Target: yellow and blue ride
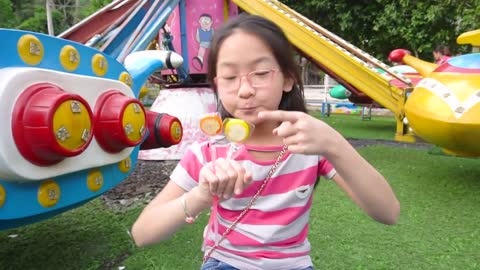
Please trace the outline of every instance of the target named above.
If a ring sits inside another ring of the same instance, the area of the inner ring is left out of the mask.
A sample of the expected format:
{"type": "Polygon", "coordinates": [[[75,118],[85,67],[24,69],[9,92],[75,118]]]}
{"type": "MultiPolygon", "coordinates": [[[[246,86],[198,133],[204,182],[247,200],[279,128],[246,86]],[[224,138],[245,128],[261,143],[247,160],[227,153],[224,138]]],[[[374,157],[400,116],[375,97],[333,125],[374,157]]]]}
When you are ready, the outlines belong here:
{"type": "Polygon", "coordinates": [[[46,35],[16,30],[0,29],[0,38],[3,43],[0,53],[0,110],[2,117],[0,125],[0,230],[16,227],[45,219],[78,206],[98,196],[112,188],[128,176],[136,164],[139,149],[166,147],[179,142],[182,138],[182,127],[177,117],[146,111],[138,98],[140,91],[146,80],[152,73],[169,65],[181,66],[182,57],[172,52],[158,51],[139,51],[128,56],[123,65],[109,55],[78,43],[46,35]]]}
{"type": "MultiPolygon", "coordinates": [[[[398,49],[391,52],[389,56],[391,60],[404,63],[416,69],[424,77],[416,85],[405,104],[405,123],[408,123],[415,133],[417,135],[428,142],[441,147],[445,153],[458,156],[473,157],[480,157],[480,145],[479,141],[480,135],[480,53],[471,53],[450,58],[447,62],[439,65],[424,61],[413,56],[403,49],[398,49]]],[[[456,41],[460,44],[470,44],[474,47],[480,46],[480,31],[476,30],[460,35],[456,41]]]]}

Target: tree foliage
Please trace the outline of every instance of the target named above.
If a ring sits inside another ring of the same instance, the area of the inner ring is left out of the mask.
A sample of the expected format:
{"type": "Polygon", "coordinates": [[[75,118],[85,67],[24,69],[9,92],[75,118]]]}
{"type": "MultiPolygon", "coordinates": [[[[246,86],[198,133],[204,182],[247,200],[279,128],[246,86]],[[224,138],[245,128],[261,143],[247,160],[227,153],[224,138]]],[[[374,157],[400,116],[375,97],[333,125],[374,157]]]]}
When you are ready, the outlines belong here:
{"type": "Polygon", "coordinates": [[[1,17],[0,23],[0,27],[8,28],[12,27],[16,26],[15,25],[12,20],[7,20],[7,18],[13,18],[15,17],[12,4],[11,1],[7,0],[0,0],[0,19],[1,17]]]}
{"type": "Polygon", "coordinates": [[[480,0],[465,0],[461,1],[451,0],[377,0],[373,1],[367,0],[311,0],[307,1],[287,0],[280,1],[306,16],[323,27],[373,55],[381,59],[385,60],[392,49],[399,48],[405,48],[410,50],[419,57],[426,59],[431,59],[431,53],[436,44],[445,44],[449,46],[456,52],[465,52],[471,49],[467,46],[458,46],[455,39],[462,33],[480,28],[480,0]]]}
{"type": "MultiPolygon", "coordinates": [[[[11,28],[47,33],[46,0],[0,0],[0,27],[11,28]]],[[[111,2],[111,0],[52,0],[52,17],[55,34],[59,34],[89,15],[111,2]]]]}
{"type": "MultiPolygon", "coordinates": [[[[458,46],[455,41],[459,34],[480,28],[480,0],[421,0],[324,0],[279,0],[332,32],[380,59],[385,60],[392,49],[399,48],[405,48],[410,50],[419,57],[426,59],[431,59],[431,52],[434,46],[441,43],[449,45],[455,52],[466,52],[471,49],[467,46],[458,46]]],[[[45,0],[0,0],[0,27],[21,29],[47,33],[46,7],[45,0]]],[[[51,0],[54,4],[52,15],[55,34],[60,33],[112,1],[113,0],[51,0]]]]}

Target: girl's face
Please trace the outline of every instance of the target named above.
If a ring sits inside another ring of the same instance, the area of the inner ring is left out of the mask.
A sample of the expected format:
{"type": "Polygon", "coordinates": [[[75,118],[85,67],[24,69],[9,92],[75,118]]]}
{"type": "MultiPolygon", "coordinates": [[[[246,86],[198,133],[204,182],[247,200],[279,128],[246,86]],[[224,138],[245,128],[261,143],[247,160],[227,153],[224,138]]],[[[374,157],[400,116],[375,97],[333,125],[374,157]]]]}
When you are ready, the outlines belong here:
{"type": "Polygon", "coordinates": [[[294,80],[284,77],[276,60],[269,47],[259,38],[255,35],[241,31],[237,31],[225,39],[218,52],[217,68],[217,75],[215,79],[219,98],[225,108],[232,116],[257,124],[257,116],[260,111],[269,110],[277,110],[279,106],[283,92],[292,90],[294,80]]]}

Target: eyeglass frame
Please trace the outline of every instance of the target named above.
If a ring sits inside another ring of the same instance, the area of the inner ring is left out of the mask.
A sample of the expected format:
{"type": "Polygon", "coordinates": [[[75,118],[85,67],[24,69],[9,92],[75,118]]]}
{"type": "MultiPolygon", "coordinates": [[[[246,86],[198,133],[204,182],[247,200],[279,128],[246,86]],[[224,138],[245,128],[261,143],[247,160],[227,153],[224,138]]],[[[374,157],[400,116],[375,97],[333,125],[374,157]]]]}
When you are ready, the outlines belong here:
{"type": "MultiPolygon", "coordinates": [[[[257,86],[259,85],[255,86],[253,85],[249,76],[258,72],[266,71],[271,72],[270,80],[271,82],[273,78],[279,70],[276,68],[272,68],[274,69],[261,69],[252,71],[246,74],[242,75],[239,76],[238,86],[234,88],[227,90],[239,90],[242,85],[242,79],[244,79],[245,78],[249,85],[253,88],[257,88],[266,86],[268,84],[257,86]]],[[[218,76],[215,76],[214,81],[218,88],[218,80],[219,80],[218,76]]]]}

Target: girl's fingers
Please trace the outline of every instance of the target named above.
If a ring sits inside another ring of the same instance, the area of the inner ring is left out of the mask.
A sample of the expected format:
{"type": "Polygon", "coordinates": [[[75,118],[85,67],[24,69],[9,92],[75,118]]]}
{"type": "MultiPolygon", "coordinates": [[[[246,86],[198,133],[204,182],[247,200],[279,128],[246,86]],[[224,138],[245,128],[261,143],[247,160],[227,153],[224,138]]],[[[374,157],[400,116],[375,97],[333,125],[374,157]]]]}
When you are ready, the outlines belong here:
{"type": "Polygon", "coordinates": [[[306,154],[309,147],[309,144],[310,140],[306,138],[305,134],[301,132],[302,133],[297,133],[296,135],[288,137],[283,139],[283,143],[288,146],[288,150],[291,152],[302,154],[306,154]]]}
{"type": "Polygon", "coordinates": [[[199,174],[200,180],[201,181],[199,181],[202,186],[205,187],[210,190],[210,186],[212,182],[212,179],[218,178],[216,176],[210,168],[206,167],[200,171],[200,176],[199,174]]]}
{"type": "Polygon", "coordinates": [[[215,173],[216,177],[210,182],[210,190],[212,194],[213,195],[217,195],[222,194],[225,188],[225,181],[227,181],[228,177],[228,175],[224,168],[218,163],[220,162],[216,162],[215,167],[215,173]]]}
{"type": "Polygon", "coordinates": [[[282,137],[286,137],[294,135],[297,132],[291,122],[285,121],[286,122],[282,122],[282,124],[273,130],[274,135],[276,135],[282,137]]]}
{"type": "Polygon", "coordinates": [[[200,177],[199,181],[202,188],[209,192],[212,196],[216,191],[218,186],[219,180],[217,176],[213,171],[213,164],[209,162],[200,172],[200,177]]]}
{"type": "Polygon", "coordinates": [[[243,181],[244,188],[248,186],[252,182],[253,178],[252,173],[248,171],[247,171],[244,176],[243,181]]]}
{"type": "Polygon", "coordinates": [[[296,135],[285,137],[283,139],[283,143],[287,145],[288,146],[295,145],[299,143],[299,138],[298,134],[294,134],[296,135]]]}
{"type": "Polygon", "coordinates": [[[236,178],[237,178],[237,172],[235,168],[232,164],[237,162],[230,160],[226,160],[226,162],[224,166],[224,169],[227,174],[227,178],[222,182],[223,186],[223,191],[222,193],[218,192],[219,197],[224,197],[222,198],[226,199],[230,198],[233,192],[234,187],[236,178]]]}
{"type": "Polygon", "coordinates": [[[306,154],[308,153],[307,148],[308,147],[302,144],[293,144],[291,145],[287,144],[288,148],[288,151],[294,153],[302,154],[306,154]]]}
{"type": "Polygon", "coordinates": [[[295,122],[301,117],[303,113],[301,112],[287,111],[278,110],[274,111],[263,111],[258,114],[258,117],[263,120],[275,120],[279,122],[287,121],[291,122],[295,122]]]}
{"type": "Polygon", "coordinates": [[[231,198],[234,191],[235,185],[236,183],[235,178],[231,178],[226,185],[224,190],[223,192],[223,196],[221,196],[225,199],[227,199],[231,198]]]}
{"type": "Polygon", "coordinates": [[[216,161],[216,168],[218,168],[218,172],[216,174],[218,179],[218,183],[215,194],[220,197],[224,197],[224,193],[229,196],[232,192],[234,184],[237,177],[237,173],[235,169],[231,164],[233,160],[228,160],[223,158],[216,161]]]}
{"type": "Polygon", "coordinates": [[[215,163],[215,173],[212,169],[213,164],[209,164],[207,169],[202,171],[201,177],[202,177],[201,181],[208,189],[211,195],[215,195],[222,199],[229,199],[235,194],[237,195],[243,192],[244,188],[249,185],[252,179],[251,173],[245,171],[245,170],[236,160],[227,160],[222,158],[217,160],[215,163]]]}
{"type": "Polygon", "coordinates": [[[211,194],[211,195],[215,195],[217,191],[218,183],[219,181],[216,175],[212,178],[210,178],[208,182],[209,186],[209,190],[211,194]]]}
{"type": "Polygon", "coordinates": [[[246,173],[245,169],[238,163],[237,162],[233,162],[232,165],[237,172],[237,176],[236,181],[235,181],[233,186],[232,187],[232,193],[235,193],[233,194],[238,195],[242,193],[244,189],[245,185],[244,180],[246,173]]]}

